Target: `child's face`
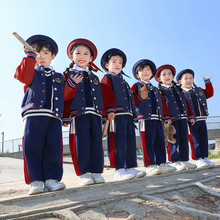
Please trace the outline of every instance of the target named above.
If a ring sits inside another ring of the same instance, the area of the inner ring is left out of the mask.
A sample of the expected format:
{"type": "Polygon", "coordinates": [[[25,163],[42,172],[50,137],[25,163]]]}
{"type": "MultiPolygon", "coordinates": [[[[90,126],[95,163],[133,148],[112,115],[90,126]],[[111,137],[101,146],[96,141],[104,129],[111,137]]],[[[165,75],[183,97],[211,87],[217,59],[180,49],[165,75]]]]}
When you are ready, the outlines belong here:
{"type": "Polygon", "coordinates": [[[77,46],[74,50],[72,56],[72,62],[73,60],[75,64],[79,67],[83,69],[86,69],[87,65],[91,62],[92,62],[92,58],[91,53],[88,47],[81,45],[82,46],[77,46]]]}
{"type": "Polygon", "coordinates": [[[51,65],[51,61],[55,58],[55,54],[51,54],[53,53],[46,48],[44,46],[39,53],[40,55],[40,57],[37,57],[36,60],[37,61],[36,65],[43,65],[45,68],[51,65]]]}
{"type": "Polygon", "coordinates": [[[153,75],[153,74],[149,66],[145,66],[144,68],[138,71],[137,77],[144,81],[149,82],[150,80],[153,75]]]}
{"type": "Polygon", "coordinates": [[[190,89],[192,87],[194,80],[193,75],[189,73],[184,73],[181,78],[181,80],[179,80],[179,83],[182,84],[183,88],[190,89]]]}
{"type": "Polygon", "coordinates": [[[109,62],[105,64],[105,67],[109,70],[107,71],[115,72],[113,73],[119,74],[120,73],[122,69],[123,61],[122,57],[121,57],[117,55],[118,56],[112,56],[109,61],[109,62]]]}
{"type": "Polygon", "coordinates": [[[163,69],[160,74],[160,77],[159,78],[161,82],[165,85],[171,85],[172,81],[174,78],[174,77],[171,70],[169,69],[163,69]]]}

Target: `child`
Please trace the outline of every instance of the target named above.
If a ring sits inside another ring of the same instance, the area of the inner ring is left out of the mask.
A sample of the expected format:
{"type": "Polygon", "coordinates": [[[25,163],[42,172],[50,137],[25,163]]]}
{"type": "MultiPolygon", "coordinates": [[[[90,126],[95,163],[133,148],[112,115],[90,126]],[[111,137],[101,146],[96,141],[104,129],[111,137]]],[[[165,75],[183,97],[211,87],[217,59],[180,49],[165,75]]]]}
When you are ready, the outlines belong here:
{"type": "Polygon", "coordinates": [[[201,89],[203,88],[197,87],[194,83],[194,71],[190,69],[184,69],[178,74],[176,78],[178,82],[182,85],[184,94],[189,103],[192,110],[196,119],[196,123],[192,126],[190,123],[189,126],[190,131],[189,140],[191,145],[192,153],[192,157],[196,162],[197,167],[215,166],[215,164],[206,158],[208,155],[208,139],[206,123],[206,119],[208,115],[208,111],[206,99],[207,99],[213,96],[214,92],[211,81],[210,82],[210,77],[203,77],[205,83],[206,89],[201,89]]]}
{"type": "Polygon", "coordinates": [[[60,182],[63,174],[62,155],[62,115],[64,103],[64,79],[62,74],[55,72],[50,64],[55,57],[58,51],[58,46],[54,40],[44,35],[34,35],[27,39],[27,41],[34,49],[34,53],[25,48],[28,57],[24,57],[20,64],[17,68],[14,77],[25,84],[24,89],[25,94],[22,104],[22,115],[24,123],[23,150],[24,162],[25,182],[31,185],[29,192],[30,195],[44,192],[44,186],[46,191],[54,191],[63,189],[66,187],[64,183],[60,182]],[[37,51],[40,56],[35,55],[37,51]]]}
{"type": "Polygon", "coordinates": [[[144,159],[144,163],[146,167],[146,173],[149,175],[153,175],[163,173],[171,172],[177,169],[166,164],[166,152],[165,147],[164,134],[162,124],[162,119],[171,124],[171,120],[169,118],[169,112],[165,102],[161,97],[160,93],[157,88],[152,85],[150,81],[156,73],[156,66],[151,60],[143,59],[135,63],[133,67],[133,73],[134,77],[139,81],[132,86],[132,87],[136,108],[138,115],[140,134],[142,142],[143,153],[144,159]]]}
{"type": "Polygon", "coordinates": [[[193,126],[194,122],[193,113],[190,108],[188,103],[180,89],[173,80],[176,73],[176,71],[174,67],[170,65],[162,65],[157,69],[156,73],[155,78],[159,83],[159,89],[162,95],[166,102],[167,106],[169,110],[172,121],[172,125],[176,128],[176,134],[173,136],[176,140],[176,144],[171,144],[167,147],[168,153],[168,158],[172,161],[171,166],[174,166],[178,170],[191,169],[196,168],[196,165],[188,162],[189,158],[188,134],[187,122],[187,118],[193,126]]]}
{"type": "Polygon", "coordinates": [[[105,119],[110,121],[110,128],[108,134],[108,153],[111,167],[116,168],[114,176],[114,180],[124,180],[131,179],[135,177],[141,177],[146,175],[146,172],[140,171],[133,168],[137,166],[136,149],[136,141],[134,123],[133,121],[136,115],[134,101],[133,97],[132,92],[128,84],[123,78],[122,73],[123,75],[122,69],[126,63],[126,56],[120,49],[112,48],[104,53],[101,59],[101,65],[104,70],[108,72],[101,81],[101,87],[103,96],[104,104],[103,116],[105,119]]]}
{"type": "Polygon", "coordinates": [[[76,174],[79,176],[79,185],[88,185],[96,183],[103,183],[105,181],[101,174],[103,172],[104,160],[102,144],[102,128],[101,121],[103,105],[103,102],[100,85],[98,77],[91,72],[93,63],[97,56],[97,50],[94,44],[90,41],[86,39],[75,39],[68,44],[67,53],[72,62],[64,73],[67,78],[68,76],[67,84],[74,89],[66,100],[65,111],[65,115],[68,107],[70,111],[70,150],[76,174]]]}

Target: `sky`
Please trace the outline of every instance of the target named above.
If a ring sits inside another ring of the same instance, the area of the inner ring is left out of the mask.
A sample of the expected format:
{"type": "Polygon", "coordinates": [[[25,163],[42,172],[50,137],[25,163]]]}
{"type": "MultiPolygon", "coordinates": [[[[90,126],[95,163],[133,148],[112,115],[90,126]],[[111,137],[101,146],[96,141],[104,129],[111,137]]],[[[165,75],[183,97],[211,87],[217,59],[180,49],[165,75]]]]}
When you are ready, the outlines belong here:
{"type": "MultiPolygon", "coordinates": [[[[203,76],[210,76],[214,87],[214,97],[208,100],[208,104],[210,116],[220,116],[220,73],[219,69],[220,61],[220,15],[219,11],[220,7],[220,0],[153,0],[113,0],[109,1],[103,0],[40,0],[36,1],[24,0],[17,1],[13,0],[0,0],[0,47],[1,51],[0,55],[1,69],[0,100],[0,133],[4,132],[5,140],[21,138],[23,133],[23,124],[21,116],[21,104],[23,97],[23,84],[14,79],[14,74],[24,55],[23,47],[19,41],[11,34],[15,31],[25,39],[36,34],[41,34],[49,36],[57,42],[59,48],[59,52],[52,64],[57,72],[63,72],[70,62],[66,53],[66,48],[70,41],[77,38],[85,38],[91,40],[96,46],[98,50],[98,55],[94,63],[100,67],[100,58],[105,51],[111,48],[118,48],[125,52],[127,59],[127,63],[123,71],[132,77],[126,79],[131,87],[136,81],[132,74],[132,67],[138,60],[146,58],[152,60],[158,67],[164,64],[171,64],[176,68],[177,73],[184,69],[189,68],[194,70],[195,74],[195,83],[200,87],[204,88],[203,76]]],[[[101,79],[104,75],[101,71],[96,74],[101,79]]],[[[157,87],[157,82],[153,79],[151,83],[157,87]]]]}

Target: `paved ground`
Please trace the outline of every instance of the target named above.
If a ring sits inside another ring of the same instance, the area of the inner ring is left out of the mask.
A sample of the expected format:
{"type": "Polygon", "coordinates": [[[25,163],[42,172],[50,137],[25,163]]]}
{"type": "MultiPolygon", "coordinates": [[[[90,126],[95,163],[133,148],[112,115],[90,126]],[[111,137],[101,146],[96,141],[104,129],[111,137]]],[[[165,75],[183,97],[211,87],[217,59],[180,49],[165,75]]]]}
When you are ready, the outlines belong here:
{"type": "MultiPolygon", "coordinates": [[[[215,167],[207,169],[199,169],[176,172],[169,174],[163,174],[155,176],[147,176],[143,178],[131,180],[124,182],[113,182],[114,169],[108,168],[108,158],[105,162],[105,169],[103,175],[107,183],[84,187],[79,187],[77,178],[70,158],[64,158],[64,170],[63,181],[66,185],[67,189],[57,192],[40,194],[33,196],[28,196],[29,186],[24,183],[23,170],[23,160],[3,157],[0,157],[0,219],[100,219],[107,219],[111,220],[122,219],[214,219],[220,219],[220,159],[212,160],[216,163],[215,167]]],[[[143,163],[140,157],[138,163],[140,170],[144,170],[143,163]]]]}

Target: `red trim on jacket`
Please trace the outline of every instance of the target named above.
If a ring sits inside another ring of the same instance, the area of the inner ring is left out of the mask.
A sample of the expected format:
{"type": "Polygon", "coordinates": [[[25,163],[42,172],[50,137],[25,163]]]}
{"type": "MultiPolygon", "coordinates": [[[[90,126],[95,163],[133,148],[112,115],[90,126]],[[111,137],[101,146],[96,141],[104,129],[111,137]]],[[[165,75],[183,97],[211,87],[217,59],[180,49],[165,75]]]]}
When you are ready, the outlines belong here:
{"type": "Polygon", "coordinates": [[[116,109],[116,104],[115,93],[114,93],[111,81],[108,77],[103,77],[100,84],[102,93],[103,101],[104,103],[103,116],[106,116],[107,114],[107,112],[108,108],[112,108],[116,109]]]}
{"type": "Polygon", "coordinates": [[[35,68],[36,60],[32,59],[33,58],[24,57],[21,62],[19,66],[18,66],[14,75],[14,78],[25,84],[24,88],[24,92],[25,94],[26,90],[31,83],[32,83],[35,71],[35,68]]]}

